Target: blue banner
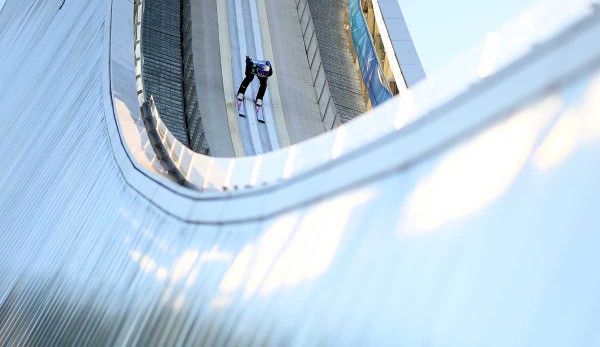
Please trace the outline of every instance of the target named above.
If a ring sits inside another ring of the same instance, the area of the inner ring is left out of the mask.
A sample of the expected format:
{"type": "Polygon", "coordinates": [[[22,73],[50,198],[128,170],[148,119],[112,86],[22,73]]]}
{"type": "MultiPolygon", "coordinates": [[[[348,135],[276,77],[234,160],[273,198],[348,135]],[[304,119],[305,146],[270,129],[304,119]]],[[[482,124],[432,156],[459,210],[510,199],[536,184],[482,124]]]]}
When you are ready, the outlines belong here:
{"type": "Polygon", "coordinates": [[[365,85],[368,91],[371,102],[374,107],[390,99],[392,96],[388,83],[375,50],[372,38],[369,32],[367,24],[360,5],[361,0],[349,0],[349,19],[352,37],[356,53],[358,58],[361,74],[365,85]]]}

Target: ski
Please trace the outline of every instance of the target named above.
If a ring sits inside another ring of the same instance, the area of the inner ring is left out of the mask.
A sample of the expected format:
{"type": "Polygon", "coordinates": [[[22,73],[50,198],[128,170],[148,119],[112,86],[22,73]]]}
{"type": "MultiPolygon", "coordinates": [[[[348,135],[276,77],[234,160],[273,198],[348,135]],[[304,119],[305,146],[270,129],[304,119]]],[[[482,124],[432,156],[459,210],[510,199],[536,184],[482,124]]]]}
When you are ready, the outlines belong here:
{"type": "Polygon", "coordinates": [[[263,109],[262,105],[256,105],[256,110],[257,120],[262,123],[265,123],[265,117],[264,119],[263,109]]]}
{"type": "Polygon", "coordinates": [[[246,117],[246,114],[244,104],[244,100],[237,99],[237,97],[236,96],[237,103],[237,107],[238,113],[240,117],[246,117]]]}

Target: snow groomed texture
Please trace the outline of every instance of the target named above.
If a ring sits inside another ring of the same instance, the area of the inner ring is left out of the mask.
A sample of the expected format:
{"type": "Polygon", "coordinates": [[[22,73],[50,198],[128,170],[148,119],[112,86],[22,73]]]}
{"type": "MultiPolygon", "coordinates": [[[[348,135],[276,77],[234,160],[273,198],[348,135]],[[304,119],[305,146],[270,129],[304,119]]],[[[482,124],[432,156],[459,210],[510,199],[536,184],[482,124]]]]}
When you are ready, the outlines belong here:
{"type": "Polygon", "coordinates": [[[594,208],[600,203],[600,127],[598,95],[600,91],[600,15],[590,2],[551,1],[497,36],[501,47],[485,78],[477,78],[481,46],[451,71],[463,77],[428,82],[403,100],[393,99],[367,115],[313,140],[263,156],[223,162],[201,156],[189,158],[189,172],[202,176],[207,189],[202,193],[180,187],[166,179],[149,147],[138,109],[133,31],[133,3],[128,1],[67,1],[60,11],[58,2],[9,1],[0,14],[1,50],[0,93],[3,133],[0,139],[5,170],[0,177],[0,258],[0,345],[336,345],[527,346],[598,345],[600,337],[593,322],[598,321],[598,222],[594,208]],[[219,192],[217,182],[223,183],[228,192],[219,192]],[[523,30],[530,25],[546,32],[523,30]]]}

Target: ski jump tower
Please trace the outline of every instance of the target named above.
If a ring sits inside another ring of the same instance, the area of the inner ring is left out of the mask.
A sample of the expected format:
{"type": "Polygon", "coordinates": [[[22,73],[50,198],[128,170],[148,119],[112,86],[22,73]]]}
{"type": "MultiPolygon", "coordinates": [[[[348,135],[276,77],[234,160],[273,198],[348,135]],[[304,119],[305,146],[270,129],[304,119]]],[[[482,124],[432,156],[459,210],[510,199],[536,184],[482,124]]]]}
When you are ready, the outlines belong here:
{"type": "MultiPolygon", "coordinates": [[[[189,151],[167,128],[150,96],[144,94],[138,2],[119,0],[58,1],[8,0],[0,11],[0,111],[3,170],[0,179],[0,345],[335,345],[528,346],[599,345],[597,328],[599,237],[595,208],[600,202],[600,98],[600,18],[597,1],[544,1],[486,39],[446,69],[363,115],[306,141],[295,142],[289,130],[287,146],[284,128],[261,129],[231,148],[246,154],[253,137],[272,150],[243,157],[210,157],[189,151]]],[[[277,97],[272,88],[271,105],[275,124],[281,107],[287,125],[290,104],[284,91],[277,97]]],[[[224,101],[222,119],[242,136],[241,122],[224,101]]],[[[217,19],[239,18],[231,8],[215,8],[217,19]]],[[[239,58],[223,43],[222,67],[239,58]]],[[[263,18],[265,0],[255,2],[257,18],[263,18]]],[[[235,85],[222,79],[223,91],[235,85]]],[[[251,39],[238,36],[238,44],[251,39]]]]}

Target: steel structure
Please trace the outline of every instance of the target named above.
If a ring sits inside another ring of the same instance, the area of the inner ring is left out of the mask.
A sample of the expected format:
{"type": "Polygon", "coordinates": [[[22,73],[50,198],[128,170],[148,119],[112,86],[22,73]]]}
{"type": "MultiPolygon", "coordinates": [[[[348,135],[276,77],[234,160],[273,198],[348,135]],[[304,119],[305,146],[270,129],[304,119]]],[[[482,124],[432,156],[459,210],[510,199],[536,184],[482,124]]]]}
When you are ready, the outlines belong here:
{"type": "Polygon", "coordinates": [[[461,60],[400,98],[391,100],[366,115],[311,140],[259,156],[235,159],[209,158],[186,150],[164,127],[157,112],[152,112],[161,143],[192,189],[178,185],[155,157],[139,108],[134,32],[141,28],[131,0],[58,1],[8,0],[0,14],[0,90],[2,170],[0,177],[0,345],[332,345],[531,346],[598,345],[598,270],[599,221],[594,212],[600,201],[600,107],[597,96],[600,89],[600,15],[596,1],[546,1],[463,56],[461,60]]]}

